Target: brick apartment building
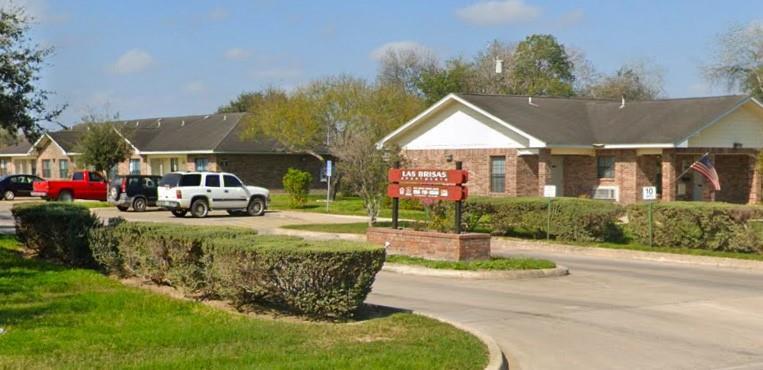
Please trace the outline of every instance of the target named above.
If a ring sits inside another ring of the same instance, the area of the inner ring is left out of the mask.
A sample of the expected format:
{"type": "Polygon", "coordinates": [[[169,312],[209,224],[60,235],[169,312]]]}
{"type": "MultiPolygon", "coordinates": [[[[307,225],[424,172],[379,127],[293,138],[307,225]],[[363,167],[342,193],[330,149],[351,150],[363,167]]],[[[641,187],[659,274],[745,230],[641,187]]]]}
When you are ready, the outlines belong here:
{"type": "MultiPolygon", "coordinates": [[[[311,155],[288,153],[274,141],[266,139],[242,139],[241,135],[244,131],[246,115],[241,113],[194,116],[156,118],[124,121],[119,124],[120,132],[133,148],[132,156],[112,170],[112,174],[144,174],[161,175],[176,171],[225,171],[237,174],[247,183],[275,189],[282,189],[282,178],[288,168],[293,167],[308,171],[314,176],[313,188],[321,188],[322,163],[311,155]]],[[[34,143],[23,142],[17,145],[0,149],[0,174],[33,174],[49,179],[68,178],[72,172],[83,167],[78,161],[77,144],[86,127],[76,126],[72,129],[46,133],[34,143]]]]}
{"type": "Polygon", "coordinates": [[[627,102],[619,101],[570,98],[546,98],[514,96],[451,94],[387,136],[379,143],[399,145],[411,167],[452,168],[455,161],[461,161],[470,174],[469,189],[472,195],[541,196],[545,185],[555,185],[557,196],[609,199],[627,204],[642,200],[642,187],[655,186],[661,200],[714,200],[737,203],[758,203],[761,195],[761,174],[757,164],[757,155],[763,144],[763,103],[749,96],[728,96],[627,102]],[[704,153],[710,153],[718,173],[722,189],[713,195],[702,176],[686,169],[704,153]]]}

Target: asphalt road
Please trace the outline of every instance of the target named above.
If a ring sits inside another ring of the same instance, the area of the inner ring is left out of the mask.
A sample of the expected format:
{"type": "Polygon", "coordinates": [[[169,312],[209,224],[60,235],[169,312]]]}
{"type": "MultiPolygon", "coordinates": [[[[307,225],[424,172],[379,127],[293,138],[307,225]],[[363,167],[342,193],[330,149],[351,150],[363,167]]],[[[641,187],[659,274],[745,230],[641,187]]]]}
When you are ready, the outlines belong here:
{"type": "MultiPolygon", "coordinates": [[[[607,258],[548,254],[538,250],[524,253],[551,259],[570,268],[572,274],[566,277],[525,280],[500,281],[418,277],[383,272],[378,275],[368,302],[433,313],[474,327],[494,337],[508,356],[512,369],[763,369],[763,272],[756,272],[655,262],[625,261],[607,258]]],[[[155,220],[196,224],[213,224],[246,226],[265,231],[290,223],[347,222],[354,218],[294,212],[270,213],[263,217],[228,217],[224,212],[203,220],[175,218],[166,212],[120,213],[112,208],[96,211],[104,217],[119,215],[132,220],[155,220]]],[[[10,222],[9,205],[4,201],[0,206],[0,225],[10,222]]],[[[493,252],[503,255],[517,254],[509,248],[493,252]]]]}

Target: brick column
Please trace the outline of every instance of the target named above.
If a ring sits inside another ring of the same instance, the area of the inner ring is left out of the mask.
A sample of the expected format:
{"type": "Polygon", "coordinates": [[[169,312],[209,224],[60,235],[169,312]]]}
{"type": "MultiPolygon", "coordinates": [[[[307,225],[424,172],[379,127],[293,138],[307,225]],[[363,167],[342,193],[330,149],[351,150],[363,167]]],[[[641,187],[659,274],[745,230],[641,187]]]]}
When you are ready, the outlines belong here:
{"type": "Polygon", "coordinates": [[[675,154],[674,150],[664,149],[662,153],[662,190],[661,199],[664,201],[676,201],[676,175],[675,154]]]}
{"type": "Polygon", "coordinates": [[[749,163],[749,171],[752,175],[750,183],[750,188],[748,204],[757,204],[761,199],[761,174],[760,165],[758,162],[759,154],[752,154],[749,163]]]}
{"type": "Polygon", "coordinates": [[[539,149],[538,160],[538,195],[542,197],[544,187],[551,179],[551,153],[549,149],[539,149]]]}

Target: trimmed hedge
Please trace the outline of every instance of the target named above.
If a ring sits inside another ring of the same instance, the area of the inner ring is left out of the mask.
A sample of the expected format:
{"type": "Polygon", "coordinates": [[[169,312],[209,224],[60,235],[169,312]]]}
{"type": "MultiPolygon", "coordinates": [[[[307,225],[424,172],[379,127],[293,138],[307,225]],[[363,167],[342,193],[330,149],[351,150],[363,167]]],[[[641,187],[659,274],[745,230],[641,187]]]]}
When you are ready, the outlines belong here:
{"type": "Polygon", "coordinates": [[[86,207],[70,203],[47,202],[45,203],[23,203],[14,206],[11,211],[14,218],[17,238],[31,251],[42,258],[57,261],[68,265],[80,267],[91,267],[95,266],[89,246],[88,237],[88,230],[100,226],[100,222],[86,207]]]}
{"type": "Polygon", "coordinates": [[[91,237],[95,258],[109,271],[128,276],[137,276],[180,288],[190,295],[222,298],[231,301],[238,306],[251,305],[264,306],[316,318],[344,319],[353,315],[369,293],[376,274],[382,267],[385,257],[385,249],[363,244],[337,241],[315,242],[292,237],[274,236],[259,236],[250,229],[211,227],[194,227],[171,224],[139,223],[120,223],[115,226],[93,229],[91,237]]]}
{"type": "MultiPolygon", "coordinates": [[[[618,220],[624,212],[622,207],[614,203],[603,201],[575,198],[554,198],[551,204],[551,221],[550,236],[555,239],[570,241],[621,241],[623,237],[622,230],[618,224],[618,220]]],[[[476,197],[466,202],[465,211],[469,218],[480,219],[484,217],[493,234],[506,235],[527,236],[537,238],[545,238],[547,229],[548,207],[548,199],[539,197],[505,197],[501,198],[485,197],[476,197]]]]}
{"type": "MultiPolygon", "coordinates": [[[[672,202],[668,203],[654,203],[653,208],[653,246],[696,248],[723,251],[757,253],[763,252],[763,224],[749,221],[763,218],[763,208],[757,206],[735,205],[724,203],[687,202],[672,202]]],[[[628,223],[626,228],[634,239],[643,244],[649,244],[648,206],[644,203],[627,206],[628,223]]]]}

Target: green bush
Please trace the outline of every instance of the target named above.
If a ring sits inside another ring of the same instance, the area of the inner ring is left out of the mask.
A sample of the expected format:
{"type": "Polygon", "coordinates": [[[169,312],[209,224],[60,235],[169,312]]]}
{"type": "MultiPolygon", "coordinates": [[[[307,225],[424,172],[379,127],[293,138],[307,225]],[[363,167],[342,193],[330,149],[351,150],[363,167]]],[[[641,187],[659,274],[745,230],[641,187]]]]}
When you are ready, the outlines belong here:
{"type": "Polygon", "coordinates": [[[308,172],[293,168],[289,168],[283,178],[283,182],[284,190],[289,194],[289,204],[290,208],[297,208],[302,207],[306,204],[309,193],[310,186],[312,182],[312,175],[308,172]]]}
{"type": "MultiPolygon", "coordinates": [[[[555,239],[570,241],[610,241],[615,242],[623,239],[622,229],[618,224],[618,219],[623,213],[623,208],[615,203],[603,201],[575,198],[554,198],[551,204],[550,236],[555,239]]],[[[484,217],[493,234],[504,235],[527,236],[537,238],[545,238],[548,224],[548,199],[537,197],[505,197],[501,198],[487,197],[477,197],[467,201],[466,210],[472,214],[472,218],[480,219],[484,217]]]]}
{"type": "MultiPolygon", "coordinates": [[[[749,221],[763,217],[763,208],[757,206],[735,205],[723,203],[689,202],[663,202],[653,204],[653,246],[696,248],[723,251],[760,253],[763,249],[763,234],[760,229],[760,223],[749,221]]],[[[627,229],[635,240],[643,244],[649,244],[648,204],[635,204],[627,207],[628,222],[627,229]]]]}
{"type": "Polygon", "coordinates": [[[369,293],[376,273],[381,269],[385,256],[384,249],[356,243],[342,242],[308,242],[298,238],[278,236],[259,236],[249,229],[210,227],[194,227],[171,224],[139,223],[122,223],[112,227],[106,227],[91,233],[100,243],[93,242],[95,250],[111,251],[116,248],[121,258],[112,258],[110,253],[98,253],[97,259],[107,270],[148,279],[180,288],[190,295],[218,297],[229,300],[238,306],[251,305],[270,307],[311,317],[343,319],[352,315],[369,293]],[[103,236],[105,229],[110,236],[103,236]]]}
{"type": "Polygon", "coordinates": [[[69,265],[83,267],[93,267],[94,263],[88,241],[88,234],[89,230],[100,225],[98,218],[92,214],[88,208],[78,205],[69,203],[48,202],[44,203],[34,203],[18,204],[11,209],[14,218],[17,238],[26,248],[42,258],[53,260],[69,265]]]}

